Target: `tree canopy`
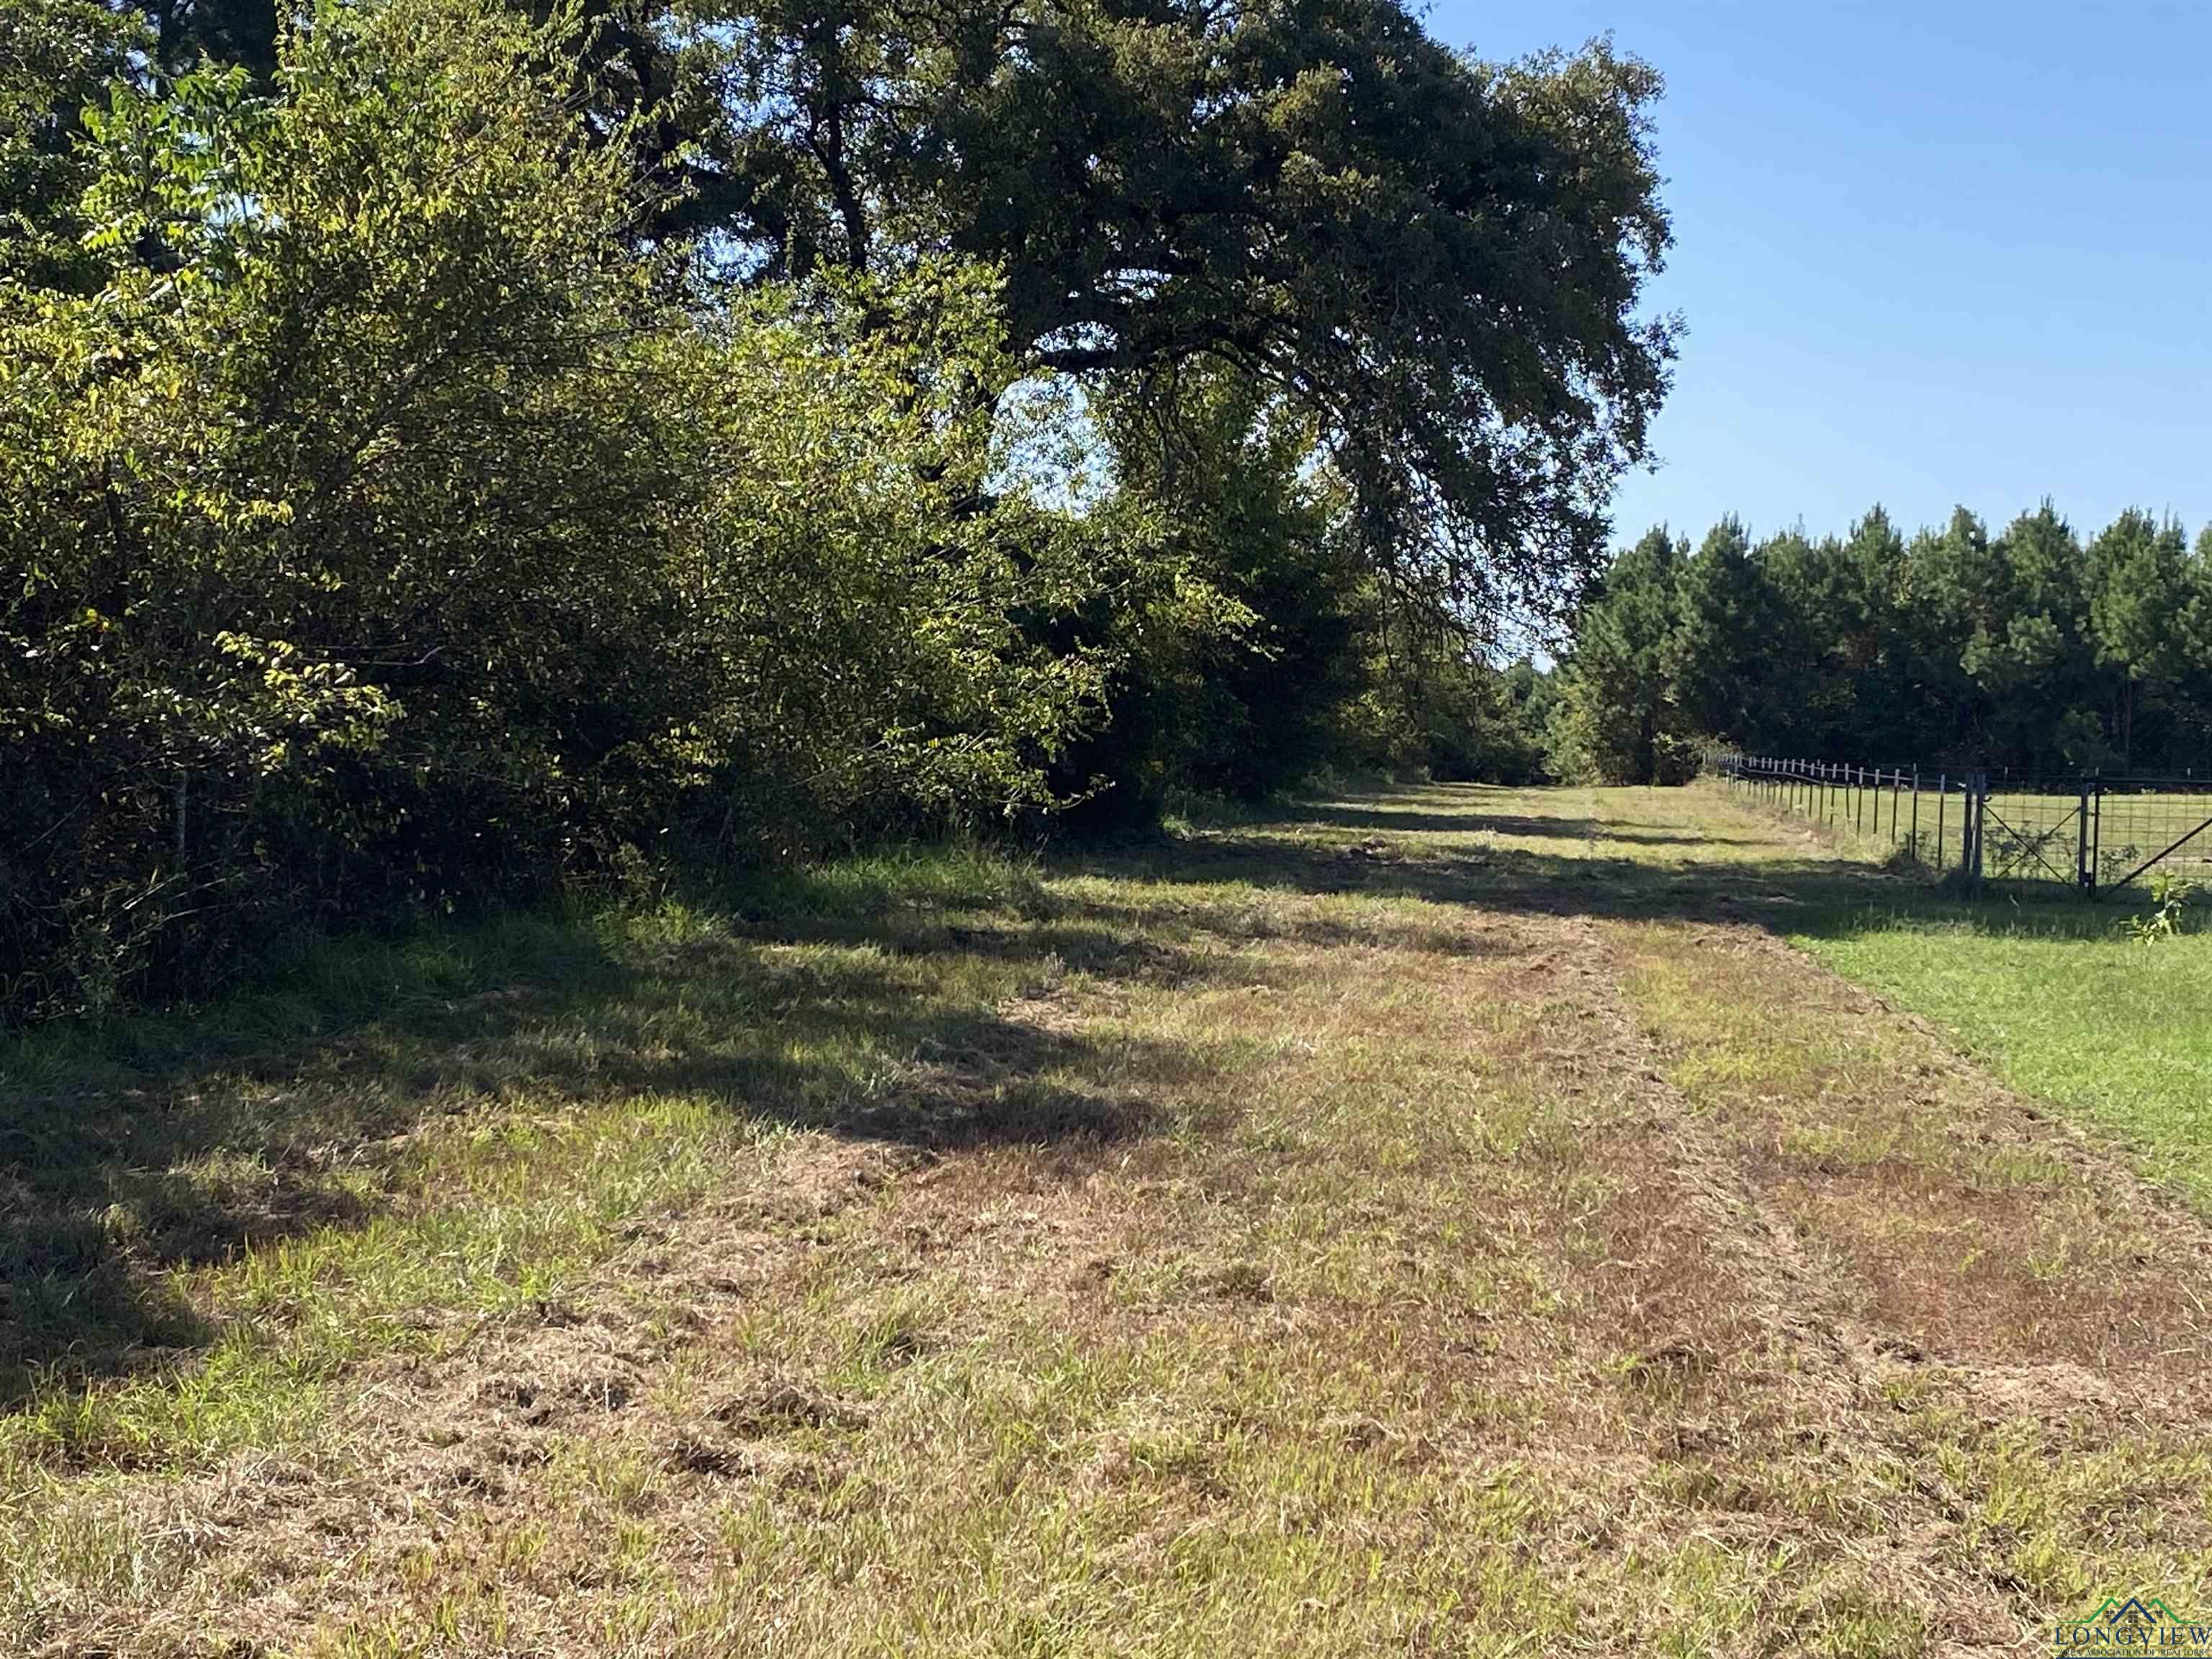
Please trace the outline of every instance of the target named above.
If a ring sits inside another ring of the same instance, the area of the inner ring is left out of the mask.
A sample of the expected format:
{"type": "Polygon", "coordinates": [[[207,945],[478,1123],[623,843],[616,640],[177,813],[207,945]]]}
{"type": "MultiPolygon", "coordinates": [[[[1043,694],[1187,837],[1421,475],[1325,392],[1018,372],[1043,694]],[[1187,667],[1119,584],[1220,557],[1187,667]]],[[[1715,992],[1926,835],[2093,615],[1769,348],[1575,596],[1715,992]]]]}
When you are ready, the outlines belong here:
{"type": "MultiPolygon", "coordinates": [[[[1613,482],[1645,456],[1648,423],[1666,388],[1674,325],[1638,309],[1669,240],[1648,126],[1659,75],[1603,43],[1511,64],[1488,64],[1434,41],[1399,0],[1310,0],[1251,8],[1209,0],[793,0],[601,3],[581,52],[604,136],[634,148],[653,176],[680,183],[641,228],[657,236],[703,232],[720,271],[747,283],[804,279],[829,266],[887,275],[950,257],[1000,270],[1006,349],[1026,369],[1164,382],[1192,362],[1237,368],[1301,409],[1315,443],[1353,489],[1362,545],[1394,577],[1457,606],[1553,608],[1601,560],[1613,482]]],[[[202,52],[269,75],[278,32],[273,0],[143,0],[173,64],[202,52]]]]}
{"type": "Polygon", "coordinates": [[[1141,818],[1181,788],[1261,793],[1329,764],[1528,770],[1539,678],[1501,674],[1485,631],[1565,605],[1600,560],[1607,495],[1664,390],[1672,326],[1638,310],[1668,239],[1647,124],[1657,76],[1604,46],[1499,66],[1445,48],[1392,0],[1301,0],[1278,7],[1050,0],[730,6],[716,1],[25,0],[0,26],[0,488],[15,507],[0,536],[0,1013],[80,1010],[200,980],[288,930],[350,916],[393,917],[702,860],[781,856],[880,836],[1040,823],[1075,807],[1141,818]]]}

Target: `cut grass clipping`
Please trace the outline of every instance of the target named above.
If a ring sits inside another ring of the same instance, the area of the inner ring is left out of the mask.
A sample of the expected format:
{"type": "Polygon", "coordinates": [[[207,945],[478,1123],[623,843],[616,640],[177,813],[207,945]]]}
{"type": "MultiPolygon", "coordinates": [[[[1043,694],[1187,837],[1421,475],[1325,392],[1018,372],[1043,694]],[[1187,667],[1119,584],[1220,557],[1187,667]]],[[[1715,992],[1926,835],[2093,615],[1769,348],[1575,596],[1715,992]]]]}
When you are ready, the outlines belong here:
{"type": "Polygon", "coordinates": [[[2194,1608],[2212,1571],[2205,1225],[2186,1174],[2206,1128],[2188,1093],[2206,1027],[2208,948],[1956,908],[1706,791],[1514,792],[1454,787],[1187,823],[1160,846],[1026,865],[959,850],[786,873],[710,899],[318,951],[273,988],[188,1018],[40,1036],[1,1054],[0,1652],[307,1655],[1624,1652],[1876,1655],[2037,1649],[2112,1593],[2194,1608]]]}

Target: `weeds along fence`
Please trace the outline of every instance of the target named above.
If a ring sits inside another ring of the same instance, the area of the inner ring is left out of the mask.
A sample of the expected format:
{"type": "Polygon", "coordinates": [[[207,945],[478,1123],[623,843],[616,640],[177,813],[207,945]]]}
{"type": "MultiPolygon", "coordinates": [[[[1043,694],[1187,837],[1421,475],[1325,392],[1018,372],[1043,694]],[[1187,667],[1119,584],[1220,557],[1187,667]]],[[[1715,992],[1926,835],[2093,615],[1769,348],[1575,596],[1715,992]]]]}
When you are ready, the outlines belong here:
{"type": "Polygon", "coordinates": [[[1893,848],[1899,858],[1974,884],[1985,880],[2064,888],[2091,897],[2143,890],[2155,873],[2165,872],[2199,881],[2212,879],[2212,780],[2185,778],[2109,778],[2096,775],[2036,780],[1983,771],[1953,773],[1724,753],[1716,757],[1716,769],[1732,790],[1893,848]]]}

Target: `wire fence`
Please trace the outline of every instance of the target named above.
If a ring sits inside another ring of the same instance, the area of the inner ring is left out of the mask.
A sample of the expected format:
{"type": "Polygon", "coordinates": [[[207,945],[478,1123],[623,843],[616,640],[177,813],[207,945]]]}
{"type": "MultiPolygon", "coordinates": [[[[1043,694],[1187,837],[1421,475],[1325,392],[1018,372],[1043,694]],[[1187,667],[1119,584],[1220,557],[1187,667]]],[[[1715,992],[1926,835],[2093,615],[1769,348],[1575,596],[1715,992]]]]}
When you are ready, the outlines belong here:
{"type": "Polygon", "coordinates": [[[1990,881],[2062,887],[2091,897],[2142,889],[2158,871],[2212,882],[2212,781],[2191,778],[2109,778],[2096,775],[2048,779],[1877,767],[1730,753],[1716,757],[1716,769],[1733,790],[1891,848],[1893,855],[1941,874],[1954,872],[1969,885],[1990,881]]]}

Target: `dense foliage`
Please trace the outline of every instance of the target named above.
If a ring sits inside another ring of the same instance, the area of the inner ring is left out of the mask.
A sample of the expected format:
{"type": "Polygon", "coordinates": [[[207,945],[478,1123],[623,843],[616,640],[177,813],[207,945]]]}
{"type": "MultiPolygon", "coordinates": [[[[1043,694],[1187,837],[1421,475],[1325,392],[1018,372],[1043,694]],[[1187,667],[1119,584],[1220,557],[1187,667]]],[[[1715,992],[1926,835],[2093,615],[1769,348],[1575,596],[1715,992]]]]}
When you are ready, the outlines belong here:
{"type": "Polygon", "coordinates": [[[1526,768],[1528,680],[1500,677],[1472,641],[1486,617],[1558,609],[1595,566],[1607,494],[1663,389],[1672,337],[1635,308],[1667,237],[1644,129],[1651,72],[1602,48],[1500,69],[1443,50],[1393,0],[1334,0],[1242,13],[1196,5],[542,7],[492,0],[29,1],[0,27],[0,1013],[100,1007],[150,986],[194,987],[300,922],[446,908],[550,881],[1066,811],[1144,816],[1176,788],[1265,793],[1329,763],[1526,768]]]}
{"type": "Polygon", "coordinates": [[[2085,543],[2048,502],[1995,534],[1967,510],[1907,538],[1877,507],[1843,535],[1814,541],[1794,530],[1753,544],[1738,521],[1724,519],[1695,549],[1656,529],[1621,556],[1583,606],[1552,726],[1559,764],[1571,774],[1628,781],[1679,781],[1711,741],[1759,753],[1880,765],[2001,769],[2045,776],[2092,771],[2181,774],[2212,767],[2212,528],[2191,544],[2181,525],[2131,509],[2085,543]]]}

